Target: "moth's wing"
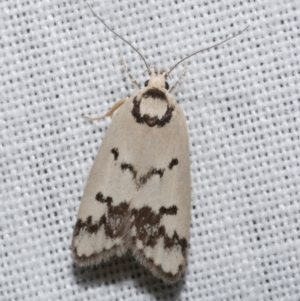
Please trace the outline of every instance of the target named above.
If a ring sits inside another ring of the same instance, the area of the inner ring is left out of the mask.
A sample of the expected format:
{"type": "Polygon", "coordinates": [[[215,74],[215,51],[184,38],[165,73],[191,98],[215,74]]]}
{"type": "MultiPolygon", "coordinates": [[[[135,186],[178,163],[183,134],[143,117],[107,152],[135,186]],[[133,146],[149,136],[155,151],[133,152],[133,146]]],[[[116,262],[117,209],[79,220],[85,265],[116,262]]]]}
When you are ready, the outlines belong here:
{"type": "MultiPolygon", "coordinates": [[[[73,236],[72,248],[75,260],[80,265],[96,264],[115,254],[120,255],[130,248],[137,260],[149,269],[153,274],[169,283],[176,281],[186,265],[187,247],[189,236],[191,191],[190,178],[189,146],[187,130],[184,114],[170,95],[171,102],[175,109],[171,114],[167,114],[165,120],[159,112],[159,116],[163,122],[158,126],[152,126],[158,120],[147,117],[141,117],[139,110],[149,109],[150,115],[157,109],[151,104],[147,109],[147,101],[137,110],[135,110],[134,97],[125,102],[116,112],[101,145],[89,176],[78,213],[78,217],[73,236]]],[[[137,94],[142,96],[143,91],[137,94]]],[[[156,107],[160,110],[161,104],[156,107]]]]}
{"type": "Polygon", "coordinates": [[[120,255],[127,251],[127,247],[122,240],[124,224],[124,218],[128,217],[129,204],[133,197],[133,187],[131,177],[124,177],[119,161],[119,155],[120,149],[126,150],[127,146],[125,137],[128,133],[126,126],[126,120],[128,113],[124,104],[114,113],[114,115],[99,149],[88,177],[78,212],[77,219],[73,234],[72,245],[73,256],[76,263],[81,266],[97,264],[113,255],[120,255]]]}
{"type": "MultiPolygon", "coordinates": [[[[128,146],[130,146],[130,151],[120,154],[120,160],[126,164],[131,164],[132,170],[137,173],[134,176],[137,192],[130,206],[130,228],[127,234],[131,237],[130,247],[137,260],[149,269],[153,274],[169,283],[176,281],[186,266],[187,248],[189,238],[191,193],[189,147],[187,127],[183,112],[173,99],[169,99],[173,104],[175,108],[169,121],[159,126],[150,127],[138,120],[131,119],[126,122],[133,131],[132,135],[127,137],[128,146]]],[[[131,170],[124,170],[124,174],[130,175],[131,170]]],[[[149,109],[153,114],[153,105],[149,109]]]]}

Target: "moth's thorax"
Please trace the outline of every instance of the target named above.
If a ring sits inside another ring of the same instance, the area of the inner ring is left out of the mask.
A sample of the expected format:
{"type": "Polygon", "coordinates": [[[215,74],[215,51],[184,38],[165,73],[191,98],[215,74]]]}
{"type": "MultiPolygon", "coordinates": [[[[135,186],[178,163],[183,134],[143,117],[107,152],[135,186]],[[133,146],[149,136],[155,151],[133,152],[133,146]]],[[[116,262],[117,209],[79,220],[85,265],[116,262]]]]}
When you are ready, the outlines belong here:
{"type": "Polygon", "coordinates": [[[163,74],[158,74],[152,73],[150,76],[149,82],[148,83],[148,87],[158,88],[161,89],[165,89],[165,80],[166,82],[165,75],[163,74]]]}
{"type": "Polygon", "coordinates": [[[156,127],[160,128],[165,126],[172,120],[173,116],[173,112],[175,109],[176,103],[172,96],[168,92],[165,86],[165,76],[162,74],[156,75],[151,74],[150,81],[146,83],[146,87],[138,91],[132,99],[132,109],[131,111],[132,115],[138,124],[144,124],[150,127],[156,127]]]}

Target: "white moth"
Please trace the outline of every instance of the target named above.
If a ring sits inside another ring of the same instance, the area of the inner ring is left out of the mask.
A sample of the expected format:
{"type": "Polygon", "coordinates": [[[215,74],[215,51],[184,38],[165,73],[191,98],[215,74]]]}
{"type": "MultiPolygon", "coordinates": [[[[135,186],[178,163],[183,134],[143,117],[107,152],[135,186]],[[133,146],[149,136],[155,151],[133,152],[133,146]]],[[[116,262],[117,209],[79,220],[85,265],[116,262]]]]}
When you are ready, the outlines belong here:
{"type": "Polygon", "coordinates": [[[93,13],[105,26],[133,48],[141,57],[146,65],[150,77],[144,88],[140,88],[133,96],[118,101],[113,106],[103,117],[93,118],[85,116],[89,119],[96,120],[108,116],[113,118],[100,147],[89,175],[79,209],[72,242],[72,251],[75,262],[80,266],[94,265],[106,260],[115,255],[120,256],[128,251],[132,252],[136,259],[156,276],[167,283],[173,283],[179,278],[186,265],[189,238],[191,193],[189,150],[188,132],[184,114],[171,93],[179,81],[168,92],[168,84],[166,80],[170,73],[182,60],[169,71],[163,69],[158,72],[157,68],[149,68],[145,60],[136,49],[107,26],[91,9],[93,13]]]}

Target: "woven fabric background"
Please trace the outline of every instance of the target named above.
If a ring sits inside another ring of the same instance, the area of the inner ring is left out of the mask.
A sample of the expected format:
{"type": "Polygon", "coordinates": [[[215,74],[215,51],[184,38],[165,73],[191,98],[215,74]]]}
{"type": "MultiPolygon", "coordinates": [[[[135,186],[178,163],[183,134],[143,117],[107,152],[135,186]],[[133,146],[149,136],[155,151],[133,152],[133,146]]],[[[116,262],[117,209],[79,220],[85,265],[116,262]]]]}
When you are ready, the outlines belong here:
{"type": "Polygon", "coordinates": [[[188,71],[174,95],[185,112],[189,129],[192,185],[192,210],[190,246],[187,271],[177,284],[169,286],[155,278],[129,255],[117,258],[93,268],[78,268],[73,263],[70,249],[71,237],[81,196],[89,170],[110,121],[88,122],[81,117],[82,113],[102,115],[116,100],[132,94],[135,90],[119,62],[120,56],[125,59],[135,79],[142,84],[147,79],[143,63],[137,54],[109,31],[94,17],[85,1],[37,0],[2,0],[0,22],[1,117],[0,246],[0,300],[132,300],[213,300],[276,300],[293,301],[300,300],[300,166],[300,94],[300,9],[298,0],[158,1],[110,1],[90,0],[90,5],[119,33],[141,51],[150,65],[171,68],[178,60],[197,50],[217,43],[250,25],[246,32],[221,46],[193,57],[173,71],[170,85],[175,82],[185,66],[189,66],[188,71]]]}

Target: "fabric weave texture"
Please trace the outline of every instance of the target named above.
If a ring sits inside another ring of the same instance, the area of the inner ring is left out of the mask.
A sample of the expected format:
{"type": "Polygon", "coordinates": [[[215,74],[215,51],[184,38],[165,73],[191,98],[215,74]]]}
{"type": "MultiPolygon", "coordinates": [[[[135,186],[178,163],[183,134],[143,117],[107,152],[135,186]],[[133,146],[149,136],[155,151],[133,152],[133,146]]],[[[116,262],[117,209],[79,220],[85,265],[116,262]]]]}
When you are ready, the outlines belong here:
{"type": "Polygon", "coordinates": [[[186,273],[176,284],[169,286],[155,278],[129,255],[111,260],[96,267],[79,269],[72,261],[70,247],[72,233],[80,200],[90,168],[110,121],[89,122],[80,117],[83,113],[98,116],[106,112],[116,100],[133,94],[135,90],[120,63],[120,57],[124,58],[134,78],[142,85],[148,79],[143,62],[133,50],[110,32],[93,16],[85,1],[36,0],[1,0],[0,37],[1,103],[0,112],[1,144],[0,149],[0,300],[110,300],[190,300],[300,301],[300,133],[299,129],[300,105],[300,13],[299,2],[295,0],[163,1],[102,1],[90,0],[89,4],[121,35],[139,49],[150,65],[170,69],[177,61],[195,51],[217,43],[250,25],[246,32],[225,44],[197,55],[177,67],[169,80],[170,85],[175,83],[184,67],[188,65],[188,72],[174,93],[176,99],[185,112],[189,129],[192,187],[192,210],[190,248],[186,273]]]}

